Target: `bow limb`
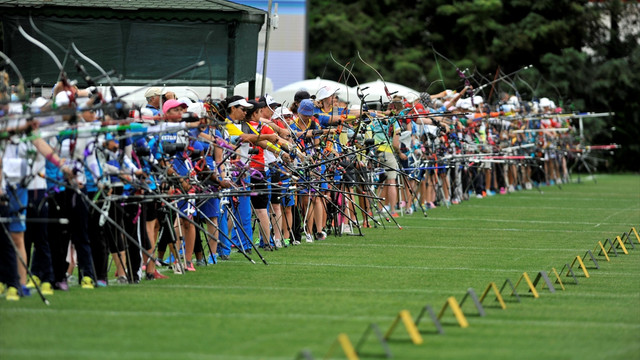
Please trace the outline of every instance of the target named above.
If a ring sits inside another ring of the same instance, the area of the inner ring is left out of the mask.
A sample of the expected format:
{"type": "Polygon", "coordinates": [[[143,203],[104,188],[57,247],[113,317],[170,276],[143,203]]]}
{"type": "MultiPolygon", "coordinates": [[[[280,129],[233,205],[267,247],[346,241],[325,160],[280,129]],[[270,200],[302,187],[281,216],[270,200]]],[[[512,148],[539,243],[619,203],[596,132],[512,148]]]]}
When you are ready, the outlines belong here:
{"type": "Polygon", "coordinates": [[[367,66],[373,70],[381,80],[382,81],[384,86],[384,90],[388,100],[391,101],[392,99],[392,95],[396,93],[397,93],[397,91],[392,93],[389,92],[387,85],[383,77],[378,70],[368,63],[363,59],[358,50],[357,54],[358,58],[367,66]]]}
{"type": "Polygon", "coordinates": [[[64,69],[62,65],[58,59],[52,51],[45,45],[36,39],[31,36],[23,29],[21,25],[18,25],[18,29],[21,34],[30,42],[40,48],[48,54],[54,62],[62,74],[64,74],[64,69]]]}
{"type": "MultiPolygon", "coordinates": [[[[114,85],[110,77],[104,69],[96,62],[87,56],[79,50],[76,46],[74,42],[72,42],[71,45],[72,49],[78,54],[78,56],[94,67],[106,78],[110,85],[113,90],[114,85]]],[[[118,96],[113,96],[114,98],[118,96]]]]}

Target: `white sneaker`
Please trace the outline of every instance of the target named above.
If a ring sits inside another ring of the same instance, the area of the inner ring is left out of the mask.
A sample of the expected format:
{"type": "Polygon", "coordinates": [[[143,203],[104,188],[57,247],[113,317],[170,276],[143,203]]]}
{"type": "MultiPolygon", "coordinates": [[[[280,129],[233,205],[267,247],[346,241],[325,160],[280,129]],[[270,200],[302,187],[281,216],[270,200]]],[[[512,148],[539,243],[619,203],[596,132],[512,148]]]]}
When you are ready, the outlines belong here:
{"type": "Polygon", "coordinates": [[[295,245],[299,245],[301,244],[300,241],[296,240],[295,240],[290,244],[295,245]]]}
{"type": "Polygon", "coordinates": [[[279,239],[274,239],[274,243],[276,248],[279,249],[283,247],[282,241],[279,239]]]}
{"type": "Polygon", "coordinates": [[[530,190],[532,189],[532,185],[531,182],[527,182],[526,184],[525,182],[525,189],[530,190]]]}
{"type": "Polygon", "coordinates": [[[306,242],[308,243],[312,243],[313,242],[313,238],[311,234],[305,233],[306,242]]]}
{"type": "Polygon", "coordinates": [[[344,234],[351,234],[352,232],[351,228],[349,224],[342,224],[342,227],[341,232],[344,234]]]}
{"type": "Polygon", "coordinates": [[[413,214],[413,209],[414,208],[410,207],[406,209],[405,210],[405,214],[409,215],[413,214]]]}

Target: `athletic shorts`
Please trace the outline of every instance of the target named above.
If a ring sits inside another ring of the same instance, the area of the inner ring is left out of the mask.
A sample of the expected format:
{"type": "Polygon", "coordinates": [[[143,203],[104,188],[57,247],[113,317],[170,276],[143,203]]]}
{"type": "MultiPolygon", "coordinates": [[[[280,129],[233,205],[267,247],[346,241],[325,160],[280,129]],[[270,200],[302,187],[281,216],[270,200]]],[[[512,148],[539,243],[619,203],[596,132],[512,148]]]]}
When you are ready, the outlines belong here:
{"type": "Polygon", "coordinates": [[[11,232],[17,233],[26,231],[26,207],[28,203],[28,190],[19,186],[14,190],[10,189],[8,185],[5,190],[9,198],[9,216],[11,220],[7,229],[11,232]]]}
{"type": "Polygon", "coordinates": [[[251,203],[255,209],[266,209],[269,201],[269,194],[268,179],[265,173],[261,172],[264,178],[258,179],[252,177],[251,182],[252,188],[252,192],[255,192],[255,194],[251,194],[250,199],[251,199],[251,203]]]}
{"type": "Polygon", "coordinates": [[[201,204],[198,208],[198,216],[204,216],[208,218],[212,218],[219,217],[220,213],[220,199],[216,197],[217,198],[212,198],[208,199],[201,204]]]}
{"type": "Polygon", "coordinates": [[[384,169],[387,179],[395,180],[397,176],[397,172],[398,164],[396,159],[393,153],[387,152],[381,152],[379,156],[381,160],[379,161],[384,165],[384,169]]]}

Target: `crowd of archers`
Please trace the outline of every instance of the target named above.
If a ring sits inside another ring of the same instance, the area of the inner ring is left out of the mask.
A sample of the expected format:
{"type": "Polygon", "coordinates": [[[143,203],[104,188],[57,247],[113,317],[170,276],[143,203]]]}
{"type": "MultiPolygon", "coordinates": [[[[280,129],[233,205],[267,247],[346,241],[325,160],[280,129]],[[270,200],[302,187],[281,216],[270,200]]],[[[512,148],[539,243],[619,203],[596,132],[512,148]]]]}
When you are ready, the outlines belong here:
{"type": "Polygon", "coordinates": [[[0,290],[8,300],[18,300],[34,289],[44,296],[78,283],[83,289],[167,278],[167,274],[182,274],[235,257],[267,263],[264,253],[336,236],[364,236],[364,228],[383,226],[398,227],[399,217],[441,206],[451,206],[473,197],[479,198],[566,182],[575,138],[571,114],[565,115],[547,98],[529,102],[504,92],[492,105],[473,92],[471,87],[434,94],[392,94],[379,106],[351,106],[329,85],[311,93],[301,89],[293,99],[275,99],[268,95],[255,99],[233,96],[223,99],[179,97],[158,87],[144,88],[147,104],[140,108],[128,108],[113,91],[104,95],[94,87],[81,89],[62,78],[49,98],[26,96],[21,83],[13,87],[7,73],[3,73],[0,100],[0,139],[2,155],[2,177],[0,213],[0,290]]]}

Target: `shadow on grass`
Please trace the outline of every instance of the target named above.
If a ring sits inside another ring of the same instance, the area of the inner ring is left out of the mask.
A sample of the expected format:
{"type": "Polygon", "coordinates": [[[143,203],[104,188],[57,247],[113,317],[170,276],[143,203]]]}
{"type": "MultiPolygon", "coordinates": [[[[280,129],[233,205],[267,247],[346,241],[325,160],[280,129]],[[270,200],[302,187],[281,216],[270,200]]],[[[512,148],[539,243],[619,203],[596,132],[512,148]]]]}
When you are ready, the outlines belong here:
{"type": "Polygon", "coordinates": [[[397,338],[392,339],[387,339],[387,342],[390,344],[411,344],[413,343],[411,339],[407,338],[397,338]]]}
{"type": "Polygon", "coordinates": [[[368,358],[381,359],[385,359],[387,358],[386,354],[382,353],[378,353],[362,352],[358,352],[357,356],[358,355],[361,358],[365,358],[370,359],[368,358]]]}

